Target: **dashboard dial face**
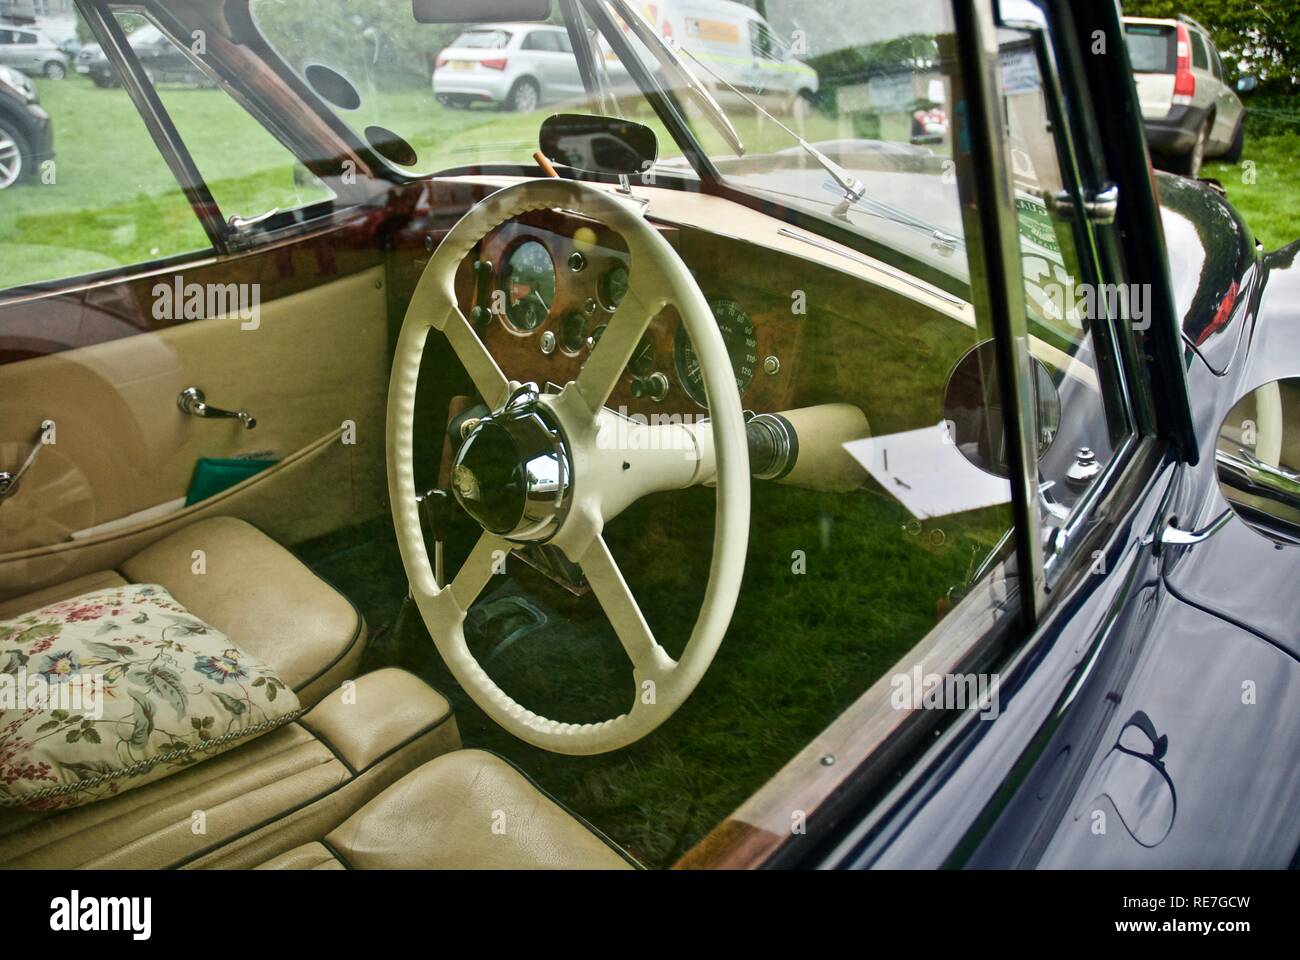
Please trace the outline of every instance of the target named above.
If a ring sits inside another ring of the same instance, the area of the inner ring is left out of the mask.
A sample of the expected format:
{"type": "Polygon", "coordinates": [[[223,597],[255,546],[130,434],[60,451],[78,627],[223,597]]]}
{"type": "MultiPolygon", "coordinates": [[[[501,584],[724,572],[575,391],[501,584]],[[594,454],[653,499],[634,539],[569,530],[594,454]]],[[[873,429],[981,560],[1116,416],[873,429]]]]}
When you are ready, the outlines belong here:
{"type": "Polygon", "coordinates": [[[600,303],[607,311],[613,312],[621,302],[626,294],[629,284],[629,271],[627,266],[623,264],[617,264],[604,272],[600,278],[598,288],[600,303]]]}
{"type": "MultiPolygon", "coordinates": [[[[751,317],[735,302],[730,300],[711,301],[710,306],[726,346],[739,392],[743,393],[752,381],[759,362],[757,336],[751,317]]],[[[679,325],[674,344],[674,359],[677,376],[687,394],[699,405],[708,405],[699,358],[683,324],[679,325]]]]}
{"type": "Polygon", "coordinates": [[[547,319],[554,296],[556,276],[551,258],[545,246],[536,241],[527,241],[514,249],[507,257],[503,278],[507,317],[513,326],[524,331],[533,331],[547,319]]]}
{"type": "Polygon", "coordinates": [[[568,313],[561,322],[560,342],[563,349],[570,354],[576,354],[585,346],[586,330],[586,318],[582,312],[574,310],[568,313]]]}

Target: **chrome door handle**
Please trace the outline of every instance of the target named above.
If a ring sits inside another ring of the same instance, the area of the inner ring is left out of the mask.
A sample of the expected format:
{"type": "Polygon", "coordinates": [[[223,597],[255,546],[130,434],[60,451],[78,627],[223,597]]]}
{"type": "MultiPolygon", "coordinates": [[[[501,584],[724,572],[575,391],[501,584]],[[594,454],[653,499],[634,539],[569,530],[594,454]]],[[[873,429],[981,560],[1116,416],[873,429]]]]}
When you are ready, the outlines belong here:
{"type": "Polygon", "coordinates": [[[53,421],[47,419],[42,421],[31,450],[16,471],[0,471],[0,504],[17,492],[21,480],[34,463],[40,450],[44,444],[45,433],[53,425],[53,421]]]}
{"type": "Polygon", "coordinates": [[[256,425],[256,420],[247,412],[242,410],[232,411],[209,406],[206,402],[205,394],[201,389],[195,386],[191,386],[184,389],[177,398],[177,405],[182,412],[195,417],[212,419],[223,418],[237,419],[242,423],[245,429],[253,429],[256,425]]]}

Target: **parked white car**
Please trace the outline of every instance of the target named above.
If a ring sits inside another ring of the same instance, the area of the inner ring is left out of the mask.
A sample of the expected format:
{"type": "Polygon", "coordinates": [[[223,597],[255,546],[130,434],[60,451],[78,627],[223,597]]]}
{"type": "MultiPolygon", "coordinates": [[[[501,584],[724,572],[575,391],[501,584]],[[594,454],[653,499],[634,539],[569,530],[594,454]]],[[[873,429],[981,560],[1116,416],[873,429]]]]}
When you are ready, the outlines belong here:
{"type": "Polygon", "coordinates": [[[1242,153],[1244,112],[1240,99],[1224,80],[1222,64],[1206,30],[1193,20],[1184,16],[1174,19],[1124,18],[1125,38],[1138,92],[1149,147],[1158,161],[1173,172],[1196,177],[1206,157],[1220,157],[1229,162],[1238,162],[1242,153]]]}
{"type": "Polygon", "coordinates": [[[476,101],[496,104],[507,110],[529,112],[548,102],[580,99],[583,95],[583,86],[567,31],[559,27],[525,23],[506,23],[474,27],[466,31],[438,55],[432,79],[433,93],[444,106],[465,107],[476,101]]]}

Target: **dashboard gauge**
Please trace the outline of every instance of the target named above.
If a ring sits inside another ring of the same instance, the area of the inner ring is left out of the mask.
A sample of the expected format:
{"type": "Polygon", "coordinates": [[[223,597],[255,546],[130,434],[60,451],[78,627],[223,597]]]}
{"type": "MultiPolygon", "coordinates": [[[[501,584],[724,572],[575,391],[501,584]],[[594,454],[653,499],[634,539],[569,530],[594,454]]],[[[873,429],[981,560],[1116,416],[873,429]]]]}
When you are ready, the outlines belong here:
{"type": "MultiPolygon", "coordinates": [[[[751,317],[736,302],[729,300],[717,300],[709,303],[727,349],[738,390],[743,394],[753,378],[759,362],[757,336],[751,317]]],[[[679,325],[674,344],[674,360],[677,376],[687,394],[701,406],[708,405],[699,359],[683,324],[679,325]]]]}
{"type": "Polygon", "coordinates": [[[562,349],[569,353],[575,354],[579,352],[585,344],[586,326],[586,317],[582,312],[574,310],[568,313],[561,322],[560,331],[560,341],[562,349]]]}
{"type": "Polygon", "coordinates": [[[503,278],[507,318],[512,325],[520,330],[531,331],[540,326],[548,317],[556,286],[556,275],[550,255],[545,246],[538,241],[527,241],[514,249],[507,258],[503,278]]]}
{"type": "Polygon", "coordinates": [[[645,376],[653,370],[655,363],[655,345],[653,339],[648,335],[642,338],[632,355],[627,366],[628,371],[636,376],[645,376]]]}
{"type": "Polygon", "coordinates": [[[628,290],[630,277],[628,267],[624,264],[618,264],[609,268],[601,275],[598,285],[598,291],[601,305],[609,312],[613,312],[621,302],[628,290]]]}

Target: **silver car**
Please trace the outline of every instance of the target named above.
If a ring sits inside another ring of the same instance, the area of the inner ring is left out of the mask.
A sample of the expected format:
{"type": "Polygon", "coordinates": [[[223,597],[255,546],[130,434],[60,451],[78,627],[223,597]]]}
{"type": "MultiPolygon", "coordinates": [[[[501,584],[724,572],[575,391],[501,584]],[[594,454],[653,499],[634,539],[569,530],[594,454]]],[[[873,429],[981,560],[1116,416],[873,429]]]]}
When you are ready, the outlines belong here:
{"type": "Polygon", "coordinates": [[[1243,105],[1226,81],[1220,58],[1205,28],[1189,17],[1181,16],[1176,19],[1124,18],[1124,31],[1150,149],[1160,163],[1175,173],[1197,177],[1204,159],[1215,156],[1233,164],[1240,160],[1244,140],[1243,105]]]}
{"type": "Polygon", "coordinates": [[[583,86],[567,31],[559,27],[525,23],[506,23],[474,27],[466,31],[438,55],[432,78],[433,91],[439,102],[449,107],[466,107],[475,102],[495,104],[512,111],[529,112],[548,102],[580,99],[583,95],[583,86]]]}
{"type": "Polygon", "coordinates": [[[61,79],[66,76],[68,68],[68,57],[51,39],[37,30],[4,25],[0,30],[0,65],[7,65],[31,76],[44,76],[51,79],[61,79]]]}

